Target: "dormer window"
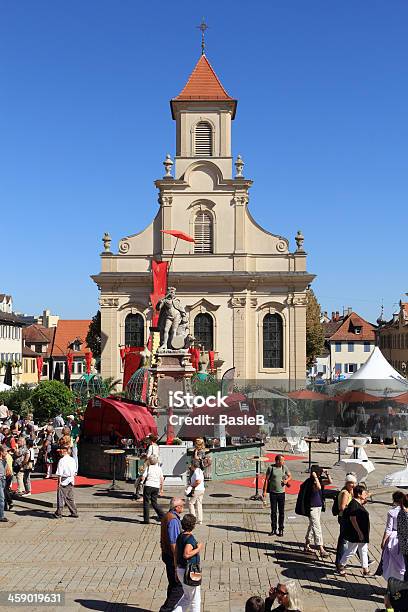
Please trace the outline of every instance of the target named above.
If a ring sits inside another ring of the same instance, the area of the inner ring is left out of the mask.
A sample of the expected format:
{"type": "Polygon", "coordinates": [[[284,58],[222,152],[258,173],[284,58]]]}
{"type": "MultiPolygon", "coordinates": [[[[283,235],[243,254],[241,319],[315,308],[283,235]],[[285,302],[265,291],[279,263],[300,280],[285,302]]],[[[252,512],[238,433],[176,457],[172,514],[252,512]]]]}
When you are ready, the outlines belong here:
{"type": "Polygon", "coordinates": [[[196,124],[195,129],[195,156],[206,157],[213,155],[213,135],[212,126],[207,121],[201,121],[196,124]]]}
{"type": "Polygon", "coordinates": [[[77,339],[78,340],[73,341],[69,346],[70,349],[75,352],[79,352],[81,349],[81,341],[77,339]]]}
{"type": "Polygon", "coordinates": [[[362,327],[360,326],[356,326],[355,325],[354,330],[356,334],[360,334],[361,332],[362,327]]]}

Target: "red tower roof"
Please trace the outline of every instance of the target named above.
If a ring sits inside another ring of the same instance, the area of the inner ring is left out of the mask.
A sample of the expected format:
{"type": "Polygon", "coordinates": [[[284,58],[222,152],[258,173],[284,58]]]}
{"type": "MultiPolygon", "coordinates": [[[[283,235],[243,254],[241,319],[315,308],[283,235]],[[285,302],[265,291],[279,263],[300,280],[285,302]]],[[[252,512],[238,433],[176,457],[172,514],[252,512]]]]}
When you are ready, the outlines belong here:
{"type": "Polygon", "coordinates": [[[206,56],[203,54],[198,61],[187,82],[180,94],[171,100],[172,112],[174,102],[183,101],[200,101],[204,100],[211,101],[226,101],[233,104],[233,118],[235,114],[236,100],[230,97],[224,88],[217,76],[206,56]]]}

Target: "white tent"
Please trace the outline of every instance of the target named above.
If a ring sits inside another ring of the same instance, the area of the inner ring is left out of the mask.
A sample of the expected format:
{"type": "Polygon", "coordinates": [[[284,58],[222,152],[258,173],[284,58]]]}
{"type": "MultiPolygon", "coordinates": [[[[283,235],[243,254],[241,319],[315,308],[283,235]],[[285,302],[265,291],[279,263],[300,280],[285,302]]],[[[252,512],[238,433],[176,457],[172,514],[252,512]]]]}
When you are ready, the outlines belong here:
{"type": "Polygon", "coordinates": [[[357,390],[376,395],[381,395],[391,397],[408,390],[408,380],[405,378],[394,369],[383,355],[379,348],[375,347],[368,360],[348,379],[337,384],[336,387],[336,393],[343,393],[350,390],[357,390]]]}
{"type": "Polygon", "coordinates": [[[11,387],[10,386],[5,384],[2,382],[0,382],[0,391],[7,391],[11,389],[11,387]]]}

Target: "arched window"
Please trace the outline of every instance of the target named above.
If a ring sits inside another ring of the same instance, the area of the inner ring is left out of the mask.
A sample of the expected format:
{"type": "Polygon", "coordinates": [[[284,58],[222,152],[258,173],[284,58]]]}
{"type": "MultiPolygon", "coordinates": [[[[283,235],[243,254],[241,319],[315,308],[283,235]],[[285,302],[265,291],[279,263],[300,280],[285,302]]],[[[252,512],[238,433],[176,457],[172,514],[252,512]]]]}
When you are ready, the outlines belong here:
{"type": "Polygon", "coordinates": [[[136,347],[140,347],[144,346],[144,321],[143,317],[139,314],[128,314],[125,320],[125,345],[130,346],[136,347]]]}
{"type": "Polygon", "coordinates": [[[207,313],[201,313],[196,316],[194,320],[194,336],[198,343],[203,346],[205,350],[213,350],[213,320],[211,316],[207,313]]]}
{"type": "Polygon", "coordinates": [[[195,155],[202,157],[212,156],[213,152],[213,136],[212,127],[207,121],[201,121],[196,124],[195,129],[195,155]]]}
{"type": "Polygon", "coordinates": [[[277,314],[266,314],[263,320],[263,368],[283,368],[283,329],[282,318],[277,314]]]}
{"type": "Polygon", "coordinates": [[[205,211],[199,211],[196,216],[194,222],[194,237],[195,241],[194,250],[195,253],[213,253],[213,224],[211,215],[205,211]]]}

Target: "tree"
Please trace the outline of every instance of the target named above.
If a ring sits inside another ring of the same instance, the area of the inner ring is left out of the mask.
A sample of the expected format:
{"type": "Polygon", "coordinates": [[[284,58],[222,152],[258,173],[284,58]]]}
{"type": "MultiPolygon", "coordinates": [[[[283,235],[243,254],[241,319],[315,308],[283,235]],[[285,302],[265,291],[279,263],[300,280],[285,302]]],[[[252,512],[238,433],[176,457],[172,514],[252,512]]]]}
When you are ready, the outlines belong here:
{"type": "Polygon", "coordinates": [[[30,400],[32,393],[32,388],[27,384],[22,384],[9,390],[0,393],[0,400],[3,400],[10,410],[22,416],[27,416],[28,413],[32,412],[32,407],[30,404],[30,400]]]}
{"type": "Polygon", "coordinates": [[[317,356],[321,354],[324,346],[324,330],[321,321],[321,311],[320,306],[312,289],[308,289],[307,294],[306,325],[306,365],[309,369],[313,365],[317,356]]]}
{"type": "Polygon", "coordinates": [[[34,421],[45,422],[50,419],[61,413],[64,416],[68,415],[74,408],[74,396],[71,390],[69,390],[63,382],[53,380],[40,382],[33,392],[30,399],[33,406],[34,414],[34,421]]]}
{"type": "Polygon", "coordinates": [[[88,346],[92,352],[94,358],[97,360],[101,357],[101,313],[99,309],[95,316],[92,318],[86,338],[86,342],[88,346]]]}

